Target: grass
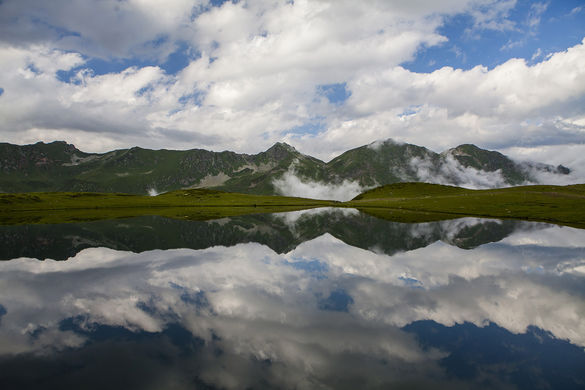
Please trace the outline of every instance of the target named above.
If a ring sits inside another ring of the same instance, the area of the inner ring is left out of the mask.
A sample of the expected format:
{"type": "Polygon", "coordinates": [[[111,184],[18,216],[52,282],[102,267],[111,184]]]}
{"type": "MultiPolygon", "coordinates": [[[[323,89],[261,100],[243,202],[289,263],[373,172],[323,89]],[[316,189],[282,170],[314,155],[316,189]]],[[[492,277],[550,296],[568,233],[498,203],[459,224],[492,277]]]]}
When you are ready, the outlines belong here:
{"type": "Polygon", "coordinates": [[[61,223],[132,217],[147,215],[157,215],[181,219],[202,220],[247,214],[265,213],[297,210],[318,207],[333,206],[339,202],[290,197],[253,195],[224,192],[204,189],[194,189],[169,192],[155,197],[113,193],[73,193],[65,192],[0,194],[0,224],[49,223],[61,223]]]}
{"type": "Polygon", "coordinates": [[[445,219],[466,216],[529,220],[554,223],[581,228],[585,228],[585,185],[557,186],[534,185],[485,190],[472,190],[456,187],[422,183],[399,183],[380,187],[367,191],[344,205],[354,207],[378,216],[393,211],[427,213],[435,218],[444,213],[445,219]]]}
{"type": "Polygon", "coordinates": [[[97,193],[40,193],[0,194],[0,224],[47,223],[58,223],[132,217],[144,215],[157,215],[181,219],[204,220],[236,215],[290,211],[318,207],[347,207],[356,208],[374,216],[398,222],[426,222],[467,216],[538,221],[585,228],[585,185],[559,186],[525,186],[486,190],[472,190],[456,187],[422,183],[399,183],[380,187],[366,192],[348,202],[340,202],[291,197],[252,195],[202,189],[174,191],[154,197],[123,194],[97,193]]]}

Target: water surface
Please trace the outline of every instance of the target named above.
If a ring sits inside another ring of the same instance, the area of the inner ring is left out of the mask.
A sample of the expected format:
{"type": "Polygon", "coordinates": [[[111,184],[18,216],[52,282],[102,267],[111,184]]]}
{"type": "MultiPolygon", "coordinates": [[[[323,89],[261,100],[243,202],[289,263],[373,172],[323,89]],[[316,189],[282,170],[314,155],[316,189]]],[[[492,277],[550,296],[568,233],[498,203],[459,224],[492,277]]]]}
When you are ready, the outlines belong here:
{"type": "Polygon", "coordinates": [[[350,210],[327,209],[271,215],[256,215],[204,222],[178,221],[156,217],[62,225],[0,226],[0,312],[0,387],[5,388],[175,388],[179,389],[354,388],[581,388],[585,387],[585,230],[536,223],[469,218],[420,224],[403,224],[381,220],[350,210]]]}

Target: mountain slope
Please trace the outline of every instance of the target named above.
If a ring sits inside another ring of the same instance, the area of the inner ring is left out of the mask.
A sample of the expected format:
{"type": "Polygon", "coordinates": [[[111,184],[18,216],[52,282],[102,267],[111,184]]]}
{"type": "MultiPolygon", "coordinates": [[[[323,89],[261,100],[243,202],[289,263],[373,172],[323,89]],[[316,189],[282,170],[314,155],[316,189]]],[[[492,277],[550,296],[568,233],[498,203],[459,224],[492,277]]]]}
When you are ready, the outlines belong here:
{"type": "Polygon", "coordinates": [[[326,176],[329,182],[340,182],[346,179],[357,181],[363,186],[369,187],[400,182],[432,182],[444,184],[461,185],[475,188],[517,185],[538,181],[532,176],[531,171],[542,171],[561,175],[571,173],[568,168],[561,166],[555,167],[546,164],[528,163],[517,163],[499,152],[484,150],[474,145],[464,144],[439,154],[423,147],[386,140],[349,150],[328,163],[326,176]]]}
{"type": "Polygon", "coordinates": [[[167,191],[184,188],[211,187],[225,186],[234,191],[265,194],[275,193],[272,183],[273,178],[283,174],[294,160],[306,171],[320,169],[324,165],[322,161],[303,155],[289,145],[278,143],[266,151],[255,155],[239,154],[227,151],[215,152],[199,149],[183,151],[159,150],[155,151],[136,147],[99,154],[84,153],[64,142],[54,142],[49,144],[39,143],[32,145],[19,146],[7,144],[0,144],[0,192],[52,191],[82,191],[121,192],[143,194],[149,191],[167,191]]]}
{"type": "Polygon", "coordinates": [[[228,191],[257,194],[274,194],[280,191],[273,183],[287,172],[311,183],[342,185],[346,180],[368,187],[406,181],[431,181],[445,184],[464,185],[472,187],[513,185],[536,181],[531,175],[531,169],[562,175],[571,172],[568,168],[536,163],[517,163],[500,153],[481,149],[473,145],[462,145],[439,154],[423,147],[386,140],[350,150],[327,163],[299,152],[290,145],[278,142],[266,151],[254,155],[240,154],[228,151],[218,152],[196,149],[180,151],[134,148],[117,150],[101,154],[83,152],[64,142],[40,143],[22,146],[0,143],[0,192],[66,191],[121,192],[139,194],[162,192],[185,188],[212,187],[228,191]],[[470,177],[475,177],[478,182],[468,182],[470,177]]]}
{"type": "Polygon", "coordinates": [[[327,164],[328,178],[333,181],[337,178],[359,181],[362,186],[375,186],[384,183],[392,183],[404,181],[417,181],[416,168],[409,163],[414,159],[429,161],[433,164],[439,164],[439,155],[423,147],[409,144],[397,143],[391,140],[386,140],[347,151],[327,164]]]}

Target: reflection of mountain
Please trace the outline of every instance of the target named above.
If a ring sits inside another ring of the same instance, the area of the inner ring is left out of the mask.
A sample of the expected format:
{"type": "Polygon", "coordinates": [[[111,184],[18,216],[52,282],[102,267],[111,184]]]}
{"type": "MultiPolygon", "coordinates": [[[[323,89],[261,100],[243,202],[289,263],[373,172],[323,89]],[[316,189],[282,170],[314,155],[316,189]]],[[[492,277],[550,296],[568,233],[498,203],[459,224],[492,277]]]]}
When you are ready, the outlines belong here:
{"type": "Polygon", "coordinates": [[[158,249],[184,248],[201,249],[219,245],[230,246],[240,243],[255,242],[268,246],[278,253],[288,252],[304,242],[328,233],[352,246],[389,254],[423,247],[440,240],[467,250],[489,242],[499,241],[516,230],[538,225],[515,221],[478,220],[470,218],[446,221],[412,224],[391,222],[352,211],[323,209],[300,212],[244,216],[212,221],[182,221],[153,216],[75,224],[0,226],[0,259],[10,259],[19,257],[48,258],[62,260],[73,256],[84,248],[100,247],[137,252],[158,249]]]}

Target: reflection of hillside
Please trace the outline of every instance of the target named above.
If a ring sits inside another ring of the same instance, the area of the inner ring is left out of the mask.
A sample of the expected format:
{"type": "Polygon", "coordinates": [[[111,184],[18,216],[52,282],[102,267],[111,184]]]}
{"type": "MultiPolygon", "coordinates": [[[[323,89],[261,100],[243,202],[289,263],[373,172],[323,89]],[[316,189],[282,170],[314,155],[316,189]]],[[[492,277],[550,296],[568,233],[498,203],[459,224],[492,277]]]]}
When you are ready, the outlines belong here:
{"type": "Polygon", "coordinates": [[[470,218],[454,220],[413,224],[391,222],[351,210],[322,209],[299,212],[243,216],[211,221],[191,221],[177,220],[154,216],[140,217],[123,220],[112,220],[73,224],[0,226],[0,258],[5,260],[20,257],[47,258],[63,260],[73,256],[84,248],[100,247],[137,252],[158,249],[189,248],[202,249],[214,246],[231,246],[239,243],[256,242],[267,246],[279,253],[288,252],[304,242],[328,233],[352,246],[389,254],[421,248],[440,240],[465,249],[470,249],[489,242],[499,241],[518,229],[526,229],[537,224],[515,221],[482,220],[470,218]]]}

